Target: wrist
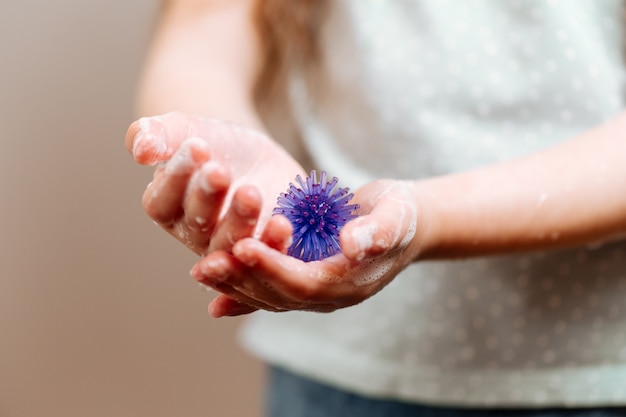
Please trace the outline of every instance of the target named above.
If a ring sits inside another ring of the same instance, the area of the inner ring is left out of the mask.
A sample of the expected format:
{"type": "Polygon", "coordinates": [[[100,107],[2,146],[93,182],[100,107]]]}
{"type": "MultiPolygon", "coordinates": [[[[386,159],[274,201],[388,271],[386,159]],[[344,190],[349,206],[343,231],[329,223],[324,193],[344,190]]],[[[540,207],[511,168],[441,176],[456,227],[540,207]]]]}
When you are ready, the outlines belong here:
{"type": "Polygon", "coordinates": [[[438,239],[440,228],[436,207],[437,195],[436,189],[431,180],[417,180],[410,182],[413,198],[412,204],[415,206],[417,213],[417,219],[414,235],[410,242],[408,251],[411,255],[411,261],[431,259],[437,257],[438,239]]]}

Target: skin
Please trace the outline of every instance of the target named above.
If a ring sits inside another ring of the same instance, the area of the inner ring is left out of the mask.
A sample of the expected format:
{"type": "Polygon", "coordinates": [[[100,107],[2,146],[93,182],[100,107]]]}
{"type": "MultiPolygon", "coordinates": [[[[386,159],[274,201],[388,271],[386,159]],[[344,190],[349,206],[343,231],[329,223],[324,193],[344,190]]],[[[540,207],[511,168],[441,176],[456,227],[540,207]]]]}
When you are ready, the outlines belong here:
{"type": "Polygon", "coordinates": [[[201,257],[191,271],[192,278],[221,292],[208,307],[213,317],[241,315],[260,309],[273,311],[302,310],[328,312],[360,303],[385,287],[409,263],[426,259],[447,259],[560,248],[621,239],[626,233],[626,192],[626,167],[621,156],[626,154],[626,114],[557,146],[529,156],[467,172],[419,181],[379,180],[356,190],[354,201],[361,205],[360,217],[348,223],[341,232],[342,253],[321,261],[305,263],[284,254],[290,242],[291,226],[285,217],[270,215],[278,194],[299,174],[304,175],[302,167],[267,135],[267,131],[253,105],[252,88],[260,65],[259,43],[251,21],[252,1],[177,0],[167,3],[147,62],[139,94],[139,113],[157,115],[140,119],[129,126],[125,145],[138,164],[157,165],[153,181],[143,195],[143,205],[149,217],[201,257]],[[227,49],[219,39],[231,38],[227,49]]]}

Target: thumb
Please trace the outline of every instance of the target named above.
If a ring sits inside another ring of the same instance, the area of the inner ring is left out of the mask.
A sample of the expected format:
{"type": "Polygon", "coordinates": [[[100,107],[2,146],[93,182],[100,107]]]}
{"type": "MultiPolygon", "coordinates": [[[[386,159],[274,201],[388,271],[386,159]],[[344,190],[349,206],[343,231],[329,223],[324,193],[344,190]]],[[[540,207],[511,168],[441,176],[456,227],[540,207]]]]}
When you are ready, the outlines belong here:
{"type": "Polygon", "coordinates": [[[402,249],[409,245],[415,233],[417,218],[417,208],[407,201],[396,198],[383,197],[374,205],[371,212],[347,223],[341,231],[340,238],[343,255],[352,260],[361,261],[367,258],[378,256],[397,249],[402,249]]]}
{"type": "Polygon", "coordinates": [[[130,125],[126,133],[125,142],[126,148],[139,164],[152,165],[169,160],[172,156],[187,139],[193,136],[205,137],[206,132],[201,132],[200,125],[200,120],[197,116],[174,112],[161,115],[141,118],[130,125]]]}

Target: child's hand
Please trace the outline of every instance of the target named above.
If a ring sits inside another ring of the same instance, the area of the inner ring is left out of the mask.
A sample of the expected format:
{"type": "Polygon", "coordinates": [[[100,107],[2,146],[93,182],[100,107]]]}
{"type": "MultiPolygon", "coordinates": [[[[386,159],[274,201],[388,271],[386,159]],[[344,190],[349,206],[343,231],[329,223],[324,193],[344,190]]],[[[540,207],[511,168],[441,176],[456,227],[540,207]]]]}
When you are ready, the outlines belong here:
{"type": "Polygon", "coordinates": [[[361,205],[360,217],[348,223],[341,231],[342,253],[323,260],[307,263],[285,254],[285,250],[289,245],[292,229],[287,219],[281,216],[273,216],[260,239],[243,239],[235,244],[231,253],[219,251],[209,254],[195,265],[191,272],[194,278],[222,293],[209,306],[210,313],[215,317],[245,314],[260,309],[273,311],[302,310],[328,312],[359,303],[379,291],[415,258],[419,251],[419,239],[414,238],[418,224],[418,212],[414,188],[410,183],[395,181],[379,181],[367,185],[356,192],[354,201],[361,205]]]}
{"type": "Polygon", "coordinates": [[[126,137],[126,147],[138,163],[157,166],[153,180],[143,195],[143,205],[146,212],[154,221],[196,253],[205,254],[215,250],[229,250],[237,240],[252,236],[268,221],[277,197],[297,174],[303,174],[302,168],[279,146],[263,134],[234,124],[187,114],[169,113],[162,116],[143,118],[135,122],[129,127],[126,137]]]}

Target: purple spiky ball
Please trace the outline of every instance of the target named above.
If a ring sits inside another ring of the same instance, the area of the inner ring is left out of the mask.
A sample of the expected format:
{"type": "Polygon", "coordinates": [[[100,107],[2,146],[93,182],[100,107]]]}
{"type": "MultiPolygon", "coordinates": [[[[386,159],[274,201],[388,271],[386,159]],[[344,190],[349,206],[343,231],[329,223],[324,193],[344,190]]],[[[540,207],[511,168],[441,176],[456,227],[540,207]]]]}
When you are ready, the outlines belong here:
{"type": "Polygon", "coordinates": [[[357,217],[354,212],[359,209],[359,204],[348,204],[354,195],[346,188],[337,187],[338,180],[335,176],[328,182],[326,171],[321,171],[319,183],[317,179],[317,174],[314,169],[304,181],[299,174],[296,178],[297,185],[290,183],[288,191],[280,194],[277,200],[277,206],[272,213],[287,216],[293,227],[293,241],[287,253],[306,262],[320,260],[340,252],[339,235],[341,229],[348,221],[357,217]]]}

